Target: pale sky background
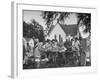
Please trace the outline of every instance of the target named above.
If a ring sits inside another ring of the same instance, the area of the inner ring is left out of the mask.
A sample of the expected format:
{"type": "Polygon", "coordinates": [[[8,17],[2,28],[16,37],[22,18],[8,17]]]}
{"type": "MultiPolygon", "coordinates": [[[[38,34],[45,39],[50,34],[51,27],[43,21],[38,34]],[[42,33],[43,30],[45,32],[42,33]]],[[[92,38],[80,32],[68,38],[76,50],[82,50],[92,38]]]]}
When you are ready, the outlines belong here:
{"type": "MultiPolygon", "coordinates": [[[[35,19],[38,23],[39,21],[39,24],[43,26],[45,30],[46,24],[45,26],[45,22],[41,15],[42,11],[37,11],[31,10],[33,11],[29,10],[25,10],[24,12],[23,10],[24,14],[23,12],[24,16],[23,20],[28,23],[30,23],[32,19],[35,19]]],[[[69,16],[70,17],[66,19],[65,22],[67,24],[77,24],[77,18],[76,14],[72,14],[69,16]]]]}

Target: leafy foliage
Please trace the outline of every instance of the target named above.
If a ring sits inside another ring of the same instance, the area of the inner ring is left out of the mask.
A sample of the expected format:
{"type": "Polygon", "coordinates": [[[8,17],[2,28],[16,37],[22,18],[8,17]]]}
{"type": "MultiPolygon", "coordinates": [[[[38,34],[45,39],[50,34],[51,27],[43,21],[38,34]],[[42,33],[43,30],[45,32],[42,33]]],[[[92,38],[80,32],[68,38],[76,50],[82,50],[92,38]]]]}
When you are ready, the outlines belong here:
{"type": "Polygon", "coordinates": [[[44,39],[44,34],[43,27],[37,22],[33,19],[31,23],[29,23],[29,24],[24,21],[23,22],[23,37],[31,38],[34,37],[39,39],[39,41],[43,41],[44,39]]]}
{"type": "Polygon", "coordinates": [[[82,25],[83,23],[86,27],[85,31],[83,32],[90,32],[91,30],[91,14],[87,13],[77,13],[78,17],[78,26],[82,21],[82,25]]]}
{"type": "Polygon", "coordinates": [[[67,12],[53,12],[49,11],[46,11],[42,12],[43,19],[47,22],[46,23],[47,27],[51,27],[49,26],[52,25],[54,20],[59,19],[59,21],[64,21],[66,17],[69,17],[67,16],[71,13],[67,12]]]}

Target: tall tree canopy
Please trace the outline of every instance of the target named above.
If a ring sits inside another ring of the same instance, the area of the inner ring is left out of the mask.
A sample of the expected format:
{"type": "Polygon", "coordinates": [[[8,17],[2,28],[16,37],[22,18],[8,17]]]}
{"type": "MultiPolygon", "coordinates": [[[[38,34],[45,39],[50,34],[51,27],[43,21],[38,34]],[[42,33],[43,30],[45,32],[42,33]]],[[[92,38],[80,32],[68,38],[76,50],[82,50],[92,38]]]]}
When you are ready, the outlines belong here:
{"type": "Polygon", "coordinates": [[[23,21],[23,37],[32,38],[34,35],[34,37],[39,39],[39,41],[44,41],[44,34],[43,27],[37,22],[33,19],[32,19],[31,23],[25,23],[27,22],[23,21]]]}
{"type": "Polygon", "coordinates": [[[91,32],[91,14],[87,13],[77,13],[78,19],[78,25],[81,23],[86,26],[86,28],[84,32],[91,32]]]}
{"type": "Polygon", "coordinates": [[[67,12],[53,12],[49,11],[46,11],[42,12],[43,19],[47,22],[46,23],[47,27],[51,27],[49,26],[52,25],[54,20],[59,19],[59,21],[63,21],[64,23],[65,18],[69,16],[68,15],[71,13],[67,12]]]}

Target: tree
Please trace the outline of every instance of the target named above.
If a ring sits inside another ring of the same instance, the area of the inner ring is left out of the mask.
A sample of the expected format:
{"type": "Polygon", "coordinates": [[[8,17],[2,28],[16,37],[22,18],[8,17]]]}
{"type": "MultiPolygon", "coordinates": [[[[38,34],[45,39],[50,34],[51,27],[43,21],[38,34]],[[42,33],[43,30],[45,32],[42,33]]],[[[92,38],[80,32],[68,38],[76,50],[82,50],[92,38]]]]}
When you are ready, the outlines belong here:
{"type": "Polygon", "coordinates": [[[52,25],[54,20],[59,19],[59,21],[63,21],[64,23],[65,18],[69,16],[68,15],[71,13],[67,12],[53,12],[49,11],[46,11],[42,12],[43,19],[46,21],[46,24],[49,29],[50,25],[52,25]]]}
{"type": "Polygon", "coordinates": [[[30,38],[32,38],[34,35],[34,37],[39,39],[40,43],[42,41],[44,41],[44,34],[43,27],[37,22],[33,19],[31,22],[30,24],[29,22],[29,24],[24,21],[23,22],[23,37],[30,38]]]}
{"type": "Polygon", "coordinates": [[[37,34],[34,34],[36,32],[33,29],[31,24],[27,24],[25,21],[23,22],[23,37],[31,38],[37,34]],[[34,34],[34,35],[33,35],[34,34]]]}
{"type": "Polygon", "coordinates": [[[31,23],[34,27],[32,28],[35,28],[35,33],[37,33],[36,39],[37,38],[38,38],[40,42],[44,41],[45,37],[44,39],[44,33],[43,26],[41,26],[37,21],[36,22],[34,18],[33,20],[32,18],[31,23]]]}
{"type": "Polygon", "coordinates": [[[86,26],[86,30],[85,28],[84,32],[91,32],[91,14],[87,13],[77,13],[78,19],[78,25],[81,23],[86,26]]]}

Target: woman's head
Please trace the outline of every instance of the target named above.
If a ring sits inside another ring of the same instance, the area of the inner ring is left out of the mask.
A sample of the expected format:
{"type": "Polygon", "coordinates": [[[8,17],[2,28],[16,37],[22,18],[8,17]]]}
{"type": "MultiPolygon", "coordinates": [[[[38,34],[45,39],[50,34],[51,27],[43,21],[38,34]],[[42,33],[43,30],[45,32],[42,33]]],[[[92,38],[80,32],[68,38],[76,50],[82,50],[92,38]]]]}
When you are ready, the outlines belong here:
{"type": "Polygon", "coordinates": [[[37,38],[34,40],[37,42],[39,42],[39,39],[37,38]]]}

